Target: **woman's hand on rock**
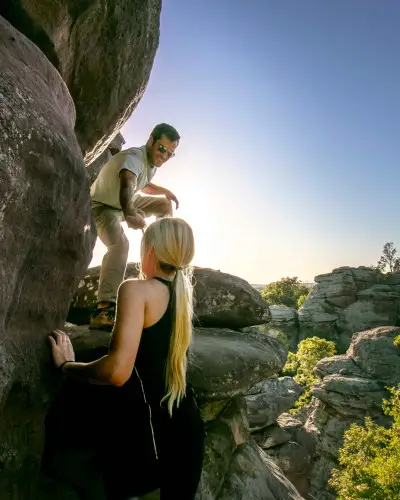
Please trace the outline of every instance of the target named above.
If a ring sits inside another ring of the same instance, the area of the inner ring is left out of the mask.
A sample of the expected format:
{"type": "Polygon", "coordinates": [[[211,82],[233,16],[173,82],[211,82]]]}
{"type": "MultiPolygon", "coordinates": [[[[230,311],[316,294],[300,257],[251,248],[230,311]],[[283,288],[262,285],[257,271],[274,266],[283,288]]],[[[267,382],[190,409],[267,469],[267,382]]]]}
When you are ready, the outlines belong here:
{"type": "Polygon", "coordinates": [[[51,344],[53,359],[55,364],[58,368],[66,362],[69,361],[75,361],[75,355],[73,347],[71,342],[69,336],[60,330],[55,330],[49,338],[51,344]]]}

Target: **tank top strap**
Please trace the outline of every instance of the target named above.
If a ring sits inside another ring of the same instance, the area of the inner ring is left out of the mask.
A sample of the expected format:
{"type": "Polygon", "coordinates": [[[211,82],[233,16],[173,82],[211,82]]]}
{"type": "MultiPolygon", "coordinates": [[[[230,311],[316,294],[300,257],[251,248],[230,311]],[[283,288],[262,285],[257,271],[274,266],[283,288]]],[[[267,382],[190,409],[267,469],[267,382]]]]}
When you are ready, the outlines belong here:
{"type": "Polygon", "coordinates": [[[172,281],[167,280],[160,277],[156,277],[152,278],[155,279],[169,287],[171,290],[172,288],[172,281]]]}

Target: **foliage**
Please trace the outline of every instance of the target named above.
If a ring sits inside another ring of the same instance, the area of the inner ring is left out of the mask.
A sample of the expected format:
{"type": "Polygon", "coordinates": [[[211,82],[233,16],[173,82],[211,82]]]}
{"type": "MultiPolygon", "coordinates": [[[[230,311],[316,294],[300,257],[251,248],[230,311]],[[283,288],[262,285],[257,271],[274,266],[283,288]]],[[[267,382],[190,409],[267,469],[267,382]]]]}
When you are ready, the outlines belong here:
{"type": "Polygon", "coordinates": [[[393,340],[395,341],[393,343],[395,347],[400,348],[400,335],[399,335],[393,340]]]}
{"type": "Polygon", "coordinates": [[[277,335],[277,338],[283,345],[287,350],[289,350],[290,346],[289,342],[288,337],[284,332],[280,331],[279,332],[277,335]]]}
{"type": "Polygon", "coordinates": [[[301,310],[300,309],[303,305],[303,304],[307,298],[308,297],[308,293],[300,296],[297,301],[297,310],[301,310]]]}
{"type": "Polygon", "coordinates": [[[285,305],[289,307],[297,309],[299,299],[303,296],[307,297],[311,289],[311,287],[302,283],[297,277],[285,277],[278,281],[269,284],[260,292],[261,294],[269,305],[285,305]]]}
{"type": "Polygon", "coordinates": [[[311,337],[300,342],[297,353],[289,352],[287,362],[283,370],[284,375],[293,376],[294,380],[304,387],[304,392],[296,402],[294,409],[290,412],[294,413],[299,409],[307,404],[311,401],[311,390],[313,386],[319,379],[313,372],[314,368],[318,361],[326,357],[330,357],[334,355],[336,351],[335,343],[319,337],[311,337]]]}
{"type": "Polygon", "coordinates": [[[386,242],[384,245],[382,255],[380,259],[377,264],[377,268],[383,272],[389,272],[391,273],[400,271],[400,258],[396,257],[397,250],[394,246],[394,242],[386,242]]]}
{"type": "Polygon", "coordinates": [[[389,428],[385,428],[374,423],[370,417],[366,417],[364,426],[353,424],[344,436],[344,445],[339,453],[339,462],[340,468],[333,470],[332,477],[329,482],[338,492],[337,500],[355,500],[368,498],[374,500],[390,500],[400,498],[400,385],[396,388],[389,388],[391,395],[390,401],[384,401],[383,408],[386,415],[393,417],[393,425],[389,428]]]}

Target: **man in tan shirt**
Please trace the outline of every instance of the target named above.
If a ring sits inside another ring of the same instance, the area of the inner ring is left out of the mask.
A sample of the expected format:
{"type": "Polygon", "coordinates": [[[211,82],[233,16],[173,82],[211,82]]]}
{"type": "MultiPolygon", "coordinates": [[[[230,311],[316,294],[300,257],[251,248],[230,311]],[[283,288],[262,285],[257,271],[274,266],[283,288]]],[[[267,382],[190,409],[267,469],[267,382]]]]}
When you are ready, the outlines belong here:
{"type": "Polygon", "coordinates": [[[129,228],[141,229],[145,228],[145,218],[154,215],[158,217],[169,216],[173,214],[172,200],[179,207],[178,199],[171,191],[151,182],[158,168],[175,155],[175,151],[179,144],[180,137],[176,129],[163,122],[154,128],[145,146],[137,148],[130,148],[115,155],[103,166],[91,187],[92,209],[99,238],[107,246],[107,252],[103,259],[100,273],[97,310],[91,315],[89,328],[112,330],[115,319],[115,306],[118,288],[124,278],[129,248],[129,242],[120,223],[125,220],[129,228]]]}

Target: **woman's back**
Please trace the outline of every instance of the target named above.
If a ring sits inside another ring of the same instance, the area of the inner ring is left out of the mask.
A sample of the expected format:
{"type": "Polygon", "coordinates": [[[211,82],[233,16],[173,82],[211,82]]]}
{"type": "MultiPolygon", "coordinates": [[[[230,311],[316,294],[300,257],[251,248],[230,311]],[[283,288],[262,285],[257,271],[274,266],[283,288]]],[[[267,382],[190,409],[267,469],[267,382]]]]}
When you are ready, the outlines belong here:
{"type": "MultiPolygon", "coordinates": [[[[160,403],[166,392],[166,370],[171,338],[173,317],[172,304],[172,282],[157,277],[146,282],[146,309],[144,321],[144,326],[136,358],[133,372],[126,389],[134,392],[139,399],[145,397],[150,404],[160,403]]],[[[166,408],[166,403],[162,406],[166,408]]]]}

